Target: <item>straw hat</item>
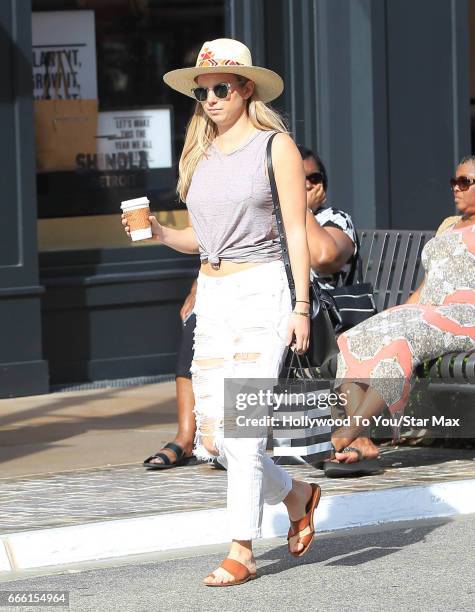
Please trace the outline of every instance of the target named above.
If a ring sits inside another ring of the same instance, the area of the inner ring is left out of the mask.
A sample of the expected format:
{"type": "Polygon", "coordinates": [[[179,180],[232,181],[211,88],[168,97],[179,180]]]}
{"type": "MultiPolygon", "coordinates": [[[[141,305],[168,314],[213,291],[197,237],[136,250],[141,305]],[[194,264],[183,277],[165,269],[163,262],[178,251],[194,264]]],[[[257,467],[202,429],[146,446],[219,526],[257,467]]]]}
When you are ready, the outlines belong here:
{"type": "Polygon", "coordinates": [[[197,85],[195,79],[198,75],[214,73],[230,73],[244,76],[251,80],[255,83],[255,98],[265,102],[269,102],[277,97],[282,93],[284,85],[281,76],[270,70],[252,65],[252,58],[249,49],[243,44],[236,40],[223,38],[205,42],[198,55],[195,67],[176,69],[165,74],[163,78],[166,84],[172,88],[190,97],[194,98],[192,91],[197,85]]]}

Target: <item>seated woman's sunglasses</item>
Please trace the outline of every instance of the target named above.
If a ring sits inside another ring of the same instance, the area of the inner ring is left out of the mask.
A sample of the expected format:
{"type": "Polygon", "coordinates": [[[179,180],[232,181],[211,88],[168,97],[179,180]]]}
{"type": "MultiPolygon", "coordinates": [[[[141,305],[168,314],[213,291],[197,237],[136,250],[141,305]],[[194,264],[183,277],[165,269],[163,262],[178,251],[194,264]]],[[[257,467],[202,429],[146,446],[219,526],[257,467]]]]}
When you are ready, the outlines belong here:
{"type": "Polygon", "coordinates": [[[315,172],[306,176],[306,180],[310,182],[312,185],[316,185],[322,183],[323,181],[323,176],[321,172],[315,172]]]}
{"type": "Polygon", "coordinates": [[[215,96],[220,99],[224,99],[228,97],[231,86],[231,83],[219,83],[214,86],[209,88],[203,87],[197,87],[191,90],[197,101],[202,102],[206,101],[208,94],[209,90],[213,91],[215,96]]]}
{"type": "Polygon", "coordinates": [[[457,177],[453,177],[450,179],[450,183],[452,191],[457,185],[460,191],[466,191],[475,183],[475,179],[470,177],[462,176],[457,177]]]}

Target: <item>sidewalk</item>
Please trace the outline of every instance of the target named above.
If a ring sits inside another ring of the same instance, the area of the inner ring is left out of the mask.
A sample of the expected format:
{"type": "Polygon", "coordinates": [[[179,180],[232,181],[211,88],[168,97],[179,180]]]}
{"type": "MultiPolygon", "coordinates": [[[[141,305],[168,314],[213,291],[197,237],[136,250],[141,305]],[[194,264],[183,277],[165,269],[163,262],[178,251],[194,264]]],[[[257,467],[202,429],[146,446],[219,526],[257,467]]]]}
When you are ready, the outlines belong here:
{"type": "MultiPolygon", "coordinates": [[[[141,386],[62,393],[0,401],[0,535],[6,551],[0,551],[0,571],[170,548],[211,543],[207,525],[211,518],[215,528],[212,536],[226,542],[225,507],[226,473],[202,464],[163,471],[146,471],[141,465],[143,459],[172,438],[175,430],[174,382],[141,386]]],[[[384,449],[381,457],[385,474],[375,477],[332,480],[323,478],[323,472],[307,466],[288,468],[292,475],[321,484],[324,496],[318,511],[321,530],[382,521],[456,514],[460,512],[475,512],[475,450],[400,447],[384,449]]],[[[280,506],[265,508],[263,536],[283,535],[287,520],[280,506]]]]}

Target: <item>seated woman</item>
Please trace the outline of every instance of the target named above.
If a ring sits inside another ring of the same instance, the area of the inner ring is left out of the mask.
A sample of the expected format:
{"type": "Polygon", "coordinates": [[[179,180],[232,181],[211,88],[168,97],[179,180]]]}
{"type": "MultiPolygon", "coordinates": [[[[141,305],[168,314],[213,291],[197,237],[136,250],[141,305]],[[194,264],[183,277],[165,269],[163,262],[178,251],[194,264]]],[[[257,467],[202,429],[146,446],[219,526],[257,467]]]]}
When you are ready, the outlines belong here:
{"type": "Polygon", "coordinates": [[[348,213],[326,204],[326,193],[328,186],[328,179],[326,169],[320,157],[304,146],[298,146],[303,162],[306,180],[307,212],[306,225],[307,239],[310,255],[311,275],[317,277],[322,287],[335,287],[341,279],[344,285],[351,267],[351,262],[356,253],[357,236],[353,221],[348,213]]]}
{"type": "Polygon", "coordinates": [[[374,316],[341,335],[338,340],[341,352],[338,357],[337,383],[347,395],[349,414],[360,417],[360,427],[356,419],[352,419],[350,427],[338,429],[332,437],[335,454],[333,461],[352,463],[372,455],[373,449],[361,444],[357,439],[361,431],[361,418],[370,418],[380,414],[386,406],[393,415],[402,413],[408,400],[411,377],[415,367],[421,363],[455,351],[475,350],[475,155],[462,159],[451,182],[456,207],[462,216],[448,217],[440,226],[435,237],[428,242],[422,251],[422,263],[426,274],[423,282],[406,303],[389,309],[374,316]]]}
{"type": "MultiPolygon", "coordinates": [[[[312,276],[317,278],[321,287],[326,289],[336,287],[339,283],[346,284],[353,259],[357,254],[357,236],[353,221],[348,213],[326,204],[326,193],[328,186],[327,171],[321,158],[306,147],[298,146],[302,157],[306,178],[307,202],[307,239],[310,255],[312,276]]],[[[324,464],[325,476],[330,477],[369,475],[379,473],[381,469],[376,459],[380,453],[377,447],[367,436],[369,432],[364,432],[353,443],[353,448],[362,448],[365,452],[365,460],[358,462],[358,465],[338,465],[328,462],[324,464]]]]}

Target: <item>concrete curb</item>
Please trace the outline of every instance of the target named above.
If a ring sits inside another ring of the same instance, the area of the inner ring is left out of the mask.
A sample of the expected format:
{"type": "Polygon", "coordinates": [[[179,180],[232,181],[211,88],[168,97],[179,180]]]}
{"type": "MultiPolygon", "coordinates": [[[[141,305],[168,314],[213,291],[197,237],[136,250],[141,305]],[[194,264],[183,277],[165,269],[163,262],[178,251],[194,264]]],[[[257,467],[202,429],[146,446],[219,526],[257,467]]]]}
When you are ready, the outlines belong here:
{"type": "MultiPolygon", "coordinates": [[[[204,545],[224,543],[228,540],[225,509],[213,509],[98,522],[73,526],[5,534],[0,539],[0,572],[88,561],[204,545]]],[[[323,497],[315,516],[318,531],[332,531],[347,528],[399,521],[439,517],[447,517],[463,514],[475,513],[475,479],[421,486],[405,487],[323,497]]],[[[283,503],[276,506],[265,506],[262,529],[263,539],[287,535],[288,519],[283,503]]]]}

